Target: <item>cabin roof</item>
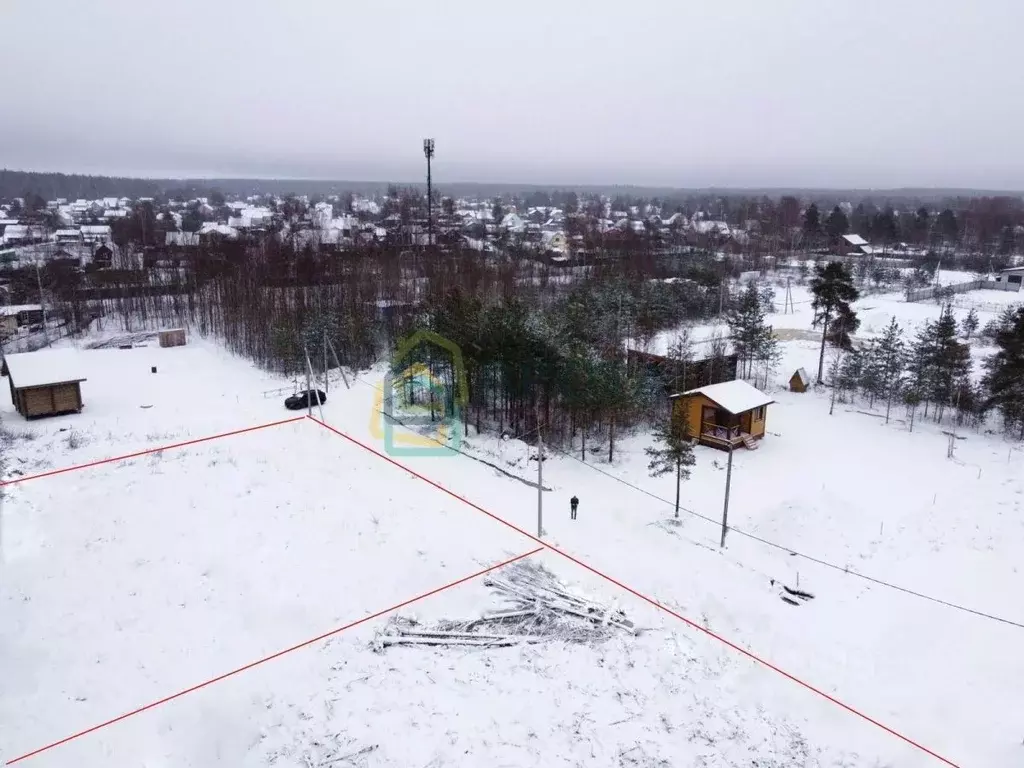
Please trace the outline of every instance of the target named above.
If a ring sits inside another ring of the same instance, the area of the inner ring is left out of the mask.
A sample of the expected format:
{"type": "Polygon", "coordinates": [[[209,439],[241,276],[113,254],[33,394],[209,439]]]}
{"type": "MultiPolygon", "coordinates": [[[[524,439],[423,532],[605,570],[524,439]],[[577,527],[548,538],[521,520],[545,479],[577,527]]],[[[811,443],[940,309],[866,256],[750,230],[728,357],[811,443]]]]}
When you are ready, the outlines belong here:
{"type": "Polygon", "coordinates": [[[77,350],[43,350],[25,353],[7,354],[5,358],[7,368],[15,389],[19,389],[85,381],[86,377],[82,373],[81,360],[77,350]]]}
{"type": "Polygon", "coordinates": [[[732,414],[737,415],[773,403],[774,399],[741,379],[697,388],[671,397],[685,397],[699,394],[704,396],[732,414]]]}

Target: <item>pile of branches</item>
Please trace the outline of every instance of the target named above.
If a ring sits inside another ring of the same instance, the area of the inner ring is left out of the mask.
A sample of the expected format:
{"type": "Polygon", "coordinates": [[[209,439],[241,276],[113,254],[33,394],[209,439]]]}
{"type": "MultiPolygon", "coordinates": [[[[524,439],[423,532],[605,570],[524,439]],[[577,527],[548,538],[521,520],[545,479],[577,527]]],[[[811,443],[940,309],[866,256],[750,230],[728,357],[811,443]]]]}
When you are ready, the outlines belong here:
{"type": "Polygon", "coordinates": [[[374,640],[374,648],[379,651],[394,645],[470,646],[493,647],[553,641],[572,643],[588,643],[604,640],[617,630],[636,635],[641,632],[622,612],[613,606],[605,606],[569,592],[552,573],[540,565],[528,561],[510,564],[483,582],[506,601],[500,610],[489,612],[469,621],[444,621],[432,626],[424,626],[413,619],[395,617],[374,640]]]}

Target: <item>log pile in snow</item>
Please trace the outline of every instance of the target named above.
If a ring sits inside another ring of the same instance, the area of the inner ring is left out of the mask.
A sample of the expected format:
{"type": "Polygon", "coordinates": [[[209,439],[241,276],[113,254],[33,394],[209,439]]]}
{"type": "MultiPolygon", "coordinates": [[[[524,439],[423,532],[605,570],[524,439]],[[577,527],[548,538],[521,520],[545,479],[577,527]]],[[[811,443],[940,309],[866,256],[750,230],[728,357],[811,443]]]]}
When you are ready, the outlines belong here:
{"type": "Polygon", "coordinates": [[[486,578],[484,583],[505,600],[500,609],[467,621],[445,621],[432,626],[423,626],[413,619],[395,617],[375,639],[374,647],[379,650],[396,645],[452,645],[494,647],[555,641],[575,643],[588,643],[602,640],[618,630],[635,635],[640,632],[623,612],[612,606],[601,605],[579,595],[573,594],[549,571],[539,564],[527,561],[512,564],[486,578]]]}

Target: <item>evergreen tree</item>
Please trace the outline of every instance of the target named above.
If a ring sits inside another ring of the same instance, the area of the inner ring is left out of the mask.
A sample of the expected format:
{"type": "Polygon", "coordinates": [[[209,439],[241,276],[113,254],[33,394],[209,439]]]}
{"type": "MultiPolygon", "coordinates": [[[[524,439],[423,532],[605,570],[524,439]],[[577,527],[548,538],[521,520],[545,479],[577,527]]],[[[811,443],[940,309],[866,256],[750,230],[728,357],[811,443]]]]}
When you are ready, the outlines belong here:
{"type": "Polygon", "coordinates": [[[838,319],[833,336],[845,348],[849,347],[849,334],[855,331],[859,322],[850,304],[858,298],[858,292],[854,285],[848,268],[839,262],[831,262],[825,265],[818,264],[815,268],[815,276],[811,281],[811,290],[813,295],[812,306],[815,313],[813,326],[822,325],[822,336],[817,383],[823,383],[825,345],[833,328],[833,320],[838,319]]]}
{"type": "Polygon", "coordinates": [[[769,328],[763,338],[759,346],[757,353],[756,361],[764,367],[764,378],[762,382],[762,388],[767,389],[769,384],[769,380],[778,369],[782,361],[783,356],[781,347],[778,340],[773,334],[769,328]]]}
{"type": "Polygon", "coordinates": [[[875,350],[877,357],[876,362],[880,386],[880,392],[886,399],[886,424],[890,421],[891,406],[894,396],[898,395],[902,387],[904,373],[906,369],[906,349],[902,331],[894,316],[882,337],[878,340],[875,350]]]}
{"type": "Polygon", "coordinates": [[[935,337],[937,346],[936,369],[937,374],[932,394],[933,401],[939,406],[938,418],[940,419],[945,406],[953,403],[955,392],[969,376],[971,363],[969,348],[958,341],[958,329],[951,305],[947,305],[935,326],[935,337]]]}
{"type": "Polygon", "coordinates": [[[753,361],[759,359],[765,347],[771,341],[771,332],[765,322],[765,315],[756,284],[751,281],[742,293],[737,304],[727,315],[727,321],[732,339],[734,350],[741,366],[740,378],[750,377],[753,361]]]}
{"type": "Polygon", "coordinates": [[[927,242],[930,223],[930,215],[928,209],[922,206],[916,212],[913,223],[913,229],[917,242],[923,244],[927,242]]]}
{"type": "Polygon", "coordinates": [[[831,239],[835,240],[849,231],[849,223],[846,215],[838,205],[833,208],[826,221],[825,226],[826,232],[831,239]]]}
{"type": "Polygon", "coordinates": [[[657,442],[655,446],[646,448],[645,452],[650,459],[648,469],[651,475],[655,477],[674,472],[676,476],[675,518],[679,518],[681,482],[690,477],[690,469],[696,462],[693,447],[687,435],[687,422],[685,408],[673,409],[673,415],[668,424],[660,424],[653,434],[657,442]]]}
{"type": "Polygon", "coordinates": [[[687,370],[694,357],[692,345],[688,331],[684,330],[680,333],[669,343],[666,356],[668,364],[664,373],[666,386],[674,392],[682,392],[700,385],[690,386],[687,379],[688,374],[687,370]]]}
{"type": "Polygon", "coordinates": [[[871,229],[873,238],[884,243],[891,243],[897,239],[899,231],[896,221],[895,213],[891,208],[887,208],[886,210],[875,214],[872,221],[871,229]]]}
{"type": "Polygon", "coordinates": [[[959,236],[959,230],[960,226],[956,216],[950,208],[945,208],[939,215],[936,223],[939,230],[948,242],[955,243],[959,236]]]}
{"type": "Polygon", "coordinates": [[[771,285],[766,283],[758,289],[759,298],[762,309],[767,313],[772,313],[776,312],[776,303],[775,305],[776,293],[775,288],[771,285]]]}
{"type": "Polygon", "coordinates": [[[968,314],[961,323],[961,329],[965,339],[969,340],[973,334],[977,331],[979,324],[979,319],[975,309],[971,308],[968,314]]]}
{"type": "Polygon", "coordinates": [[[1020,427],[1020,438],[1024,440],[1024,307],[1014,311],[1012,322],[998,332],[994,340],[999,350],[986,361],[984,382],[988,395],[985,405],[999,407],[1007,428],[1020,427]]]}
{"type": "Polygon", "coordinates": [[[836,359],[835,371],[833,371],[833,386],[838,388],[840,396],[845,392],[855,393],[863,378],[864,361],[861,352],[851,351],[836,359]]]}
{"type": "Polygon", "coordinates": [[[937,322],[928,322],[917,334],[909,368],[916,393],[926,402],[926,416],[928,402],[934,403],[936,420],[941,418],[946,406],[954,403],[954,395],[968,377],[970,370],[970,355],[968,347],[958,341],[957,325],[951,306],[946,305],[937,322]]]}
{"type": "Polygon", "coordinates": [[[812,203],[806,210],[804,214],[803,228],[806,235],[813,237],[819,233],[821,228],[820,217],[820,213],[816,204],[812,203]]]}
{"type": "Polygon", "coordinates": [[[936,356],[936,348],[934,327],[935,323],[927,320],[918,330],[907,358],[907,372],[908,376],[905,401],[916,408],[919,403],[924,402],[927,414],[927,402],[925,398],[932,387],[932,380],[934,376],[933,363],[936,356]]]}
{"type": "Polygon", "coordinates": [[[862,359],[861,373],[859,383],[860,388],[869,401],[869,408],[873,406],[875,400],[883,391],[882,363],[878,339],[873,339],[865,350],[858,357],[862,359]]]}

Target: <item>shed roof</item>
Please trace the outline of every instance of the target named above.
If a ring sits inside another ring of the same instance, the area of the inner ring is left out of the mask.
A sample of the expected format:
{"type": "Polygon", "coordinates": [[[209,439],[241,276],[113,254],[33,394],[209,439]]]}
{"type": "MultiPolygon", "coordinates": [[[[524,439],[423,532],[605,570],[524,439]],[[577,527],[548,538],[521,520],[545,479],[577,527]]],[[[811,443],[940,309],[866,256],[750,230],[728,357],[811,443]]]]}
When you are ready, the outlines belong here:
{"type": "Polygon", "coordinates": [[[773,403],[773,399],[768,395],[742,380],[736,380],[702,387],[678,394],[672,397],[688,396],[699,394],[711,400],[725,410],[736,415],[773,403]]]}
{"type": "Polygon", "coordinates": [[[83,367],[78,350],[41,350],[33,352],[9,354],[4,357],[10,377],[16,389],[65,383],[85,381],[86,377],[82,373],[83,367]]]}
{"type": "Polygon", "coordinates": [[[24,312],[42,312],[42,305],[38,304],[24,304],[22,305],[7,305],[0,307],[0,316],[14,316],[24,312]]]}
{"type": "Polygon", "coordinates": [[[848,243],[853,246],[864,246],[869,244],[864,238],[857,234],[846,234],[841,237],[848,243]]]}
{"type": "Polygon", "coordinates": [[[810,380],[808,375],[805,369],[801,367],[797,369],[793,375],[793,377],[796,377],[805,387],[810,386],[810,380]]]}

